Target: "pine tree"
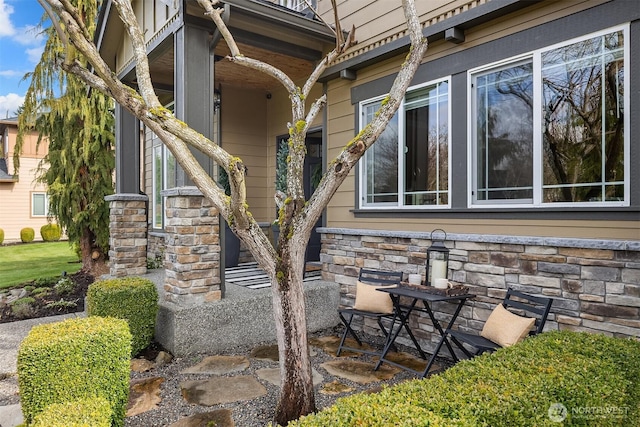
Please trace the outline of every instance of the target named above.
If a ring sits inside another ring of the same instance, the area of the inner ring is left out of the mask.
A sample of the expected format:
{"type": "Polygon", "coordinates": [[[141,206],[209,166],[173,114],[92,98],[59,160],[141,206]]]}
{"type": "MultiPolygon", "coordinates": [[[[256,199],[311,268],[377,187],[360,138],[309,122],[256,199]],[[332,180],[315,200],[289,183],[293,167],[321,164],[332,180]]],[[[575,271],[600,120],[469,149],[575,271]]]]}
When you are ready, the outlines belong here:
{"type": "MultiPolygon", "coordinates": [[[[49,198],[49,212],[66,231],[70,243],[77,247],[81,255],[84,271],[95,275],[103,273],[108,252],[109,230],[109,208],[103,197],[113,193],[113,173],[115,165],[113,145],[114,108],[112,99],[97,91],[89,91],[85,83],[75,76],[61,70],[60,65],[70,54],[51,27],[43,31],[49,36],[41,59],[33,71],[25,76],[31,81],[19,119],[19,132],[16,153],[20,152],[22,137],[28,130],[35,129],[39,134],[38,144],[48,139],[49,150],[39,167],[38,180],[46,184],[49,198]]],[[[77,0],[77,6],[84,16],[96,16],[99,4],[90,0],[77,0]]],[[[86,29],[93,35],[95,28],[90,26],[86,29]]],[[[87,23],[94,23],[95,19],[86,19],[87,23]]],[[[74,58],[84,62],[82,58],[74,54],[74,58]]]]}

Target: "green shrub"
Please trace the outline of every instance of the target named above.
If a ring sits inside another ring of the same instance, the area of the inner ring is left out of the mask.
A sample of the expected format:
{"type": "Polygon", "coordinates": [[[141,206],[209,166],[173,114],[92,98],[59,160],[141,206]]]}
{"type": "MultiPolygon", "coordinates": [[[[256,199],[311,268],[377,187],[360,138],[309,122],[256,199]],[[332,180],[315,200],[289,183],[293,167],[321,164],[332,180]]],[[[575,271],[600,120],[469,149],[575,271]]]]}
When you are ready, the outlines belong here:
{"type": "Polygon", "coordinates": [[[62,309],[73,308],[77,307],[77,300],[75,301],[66,301],[62,298],[58,301],[54,301],[50,302],[45,305],[45,308],[54,309],[62,309]]]}
{"type": "Polygon", "coordinates": [[[104,397],[90,397],[71,402],[59,403],[50,405],[43,411],[34,417],[34,421],[31,427],[111,427],[111,405],[104,397]]]}
{"type": "Polygon", "coordinates": [[[28,227],[26,228],[21,229],[20,234],[21,241],[24,243],[28,243],[33,241],[35,236],[35,232],[33,228],[28,227]]]}
{"type": "Polygon", "coordinates": [[[70,293],[75,289],[75,284],[69,277],[65,276],[61,278],[60,278],[54,286],[54,290],[59,294],[62,295],[70,293]]]}
{"type": "Polygon", "coordinates": [[[58,282],[59,278],[59,276],[51,276],[53,277],[49,277],[39,278],[33,281],[33,284],[38,287],[52,287],[58,282]]]}
{"type": "Polygon", "coordinates": [[[2,229],[0,229],[0,246],[3,243],[4,239],[4,230],[2,229]]]}
{"type": "Polygon", "coordinates": [[[388,426],[387,420],[396,425],[499,426],[553,426],[562,425],[551,419],[550,409],[557,407],[566,409],[565,425],[580,426],[618,426],[639,425],[640,413],[640,342],[592,334],[554,331],[545,333],[516,345],[457,364],[443,373],[424,380],[409,381],[376,394],[360,394],[338,400],[334,406],[289,424],[291,426],[388,426]],[[402,417],[403,405],[411,409],[407,419],[402,417]],[[416,424],[410,419],[424,411],[416,424]],[[371,411],[377,414],[374,419],[370,415],[371,411]]]}
{"type": "Polygon", "coordinates": [[[22,319],[27,318],[31,316],[35,313],[35,309],[33,305],[35,303],[35,299],[32,297],[25,297],[17,299],[10,304],[12,313],[16,318],[22,319]]]}
{"type": "Polygon", "coordinates": [[[128,320],[132,338],[132,357],[150,345],[153,338],[158,307],[158,294],[154,283],[147,279],[136,277],[126,277],[115,279],[103,280],[95,282],[89,286],[87,294],[87,311],[89,316],[109,316],[128,320]]]}
{"type": "Polygon", "coordinates": [[[115,427],[123,426],[129,391],[131,336],[126,321],[120,319],[95,317],[69,319],[61,322],[34,326],[19,346],[17,362],[19,390],[23,414],[27,425],[31,424],[37,415],[44,411],[51,404],[61,404],[91,397],[103,397],[109,401],[112,413],[111,418],[111,425],[115,427]]]}
{"type": "Polygon", "coordinates": [[[46,242],[59,241],[61,237],[62,233],[61,227],[57,224],[52,224],[50,223],[45,225],[40,228],[40,232],[42,239],[46,242]]]}
{"type": "Polygon", "coordinates": [[[36,287],[38,288],[34,288],[31,292],[33,295],[42,297],[47,295],[51,293],[52,291],[53,290],[49,287],[36,287]]]}

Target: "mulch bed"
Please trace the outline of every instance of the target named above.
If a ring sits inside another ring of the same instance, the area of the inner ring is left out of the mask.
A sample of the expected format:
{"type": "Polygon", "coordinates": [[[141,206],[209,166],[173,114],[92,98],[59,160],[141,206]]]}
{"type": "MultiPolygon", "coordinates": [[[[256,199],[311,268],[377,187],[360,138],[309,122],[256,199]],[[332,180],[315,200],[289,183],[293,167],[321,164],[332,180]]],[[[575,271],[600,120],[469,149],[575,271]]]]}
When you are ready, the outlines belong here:
{"type": "MultiPolygon", "coordinates": [[[[33,318],[37,318],[58,315],[85,311],[85,299],[88,287],[94,280],[93,276],[82,271],[76,273],[68,276],[75,284],[74,288],[71,292],[63,294],[59,294],[52,289],[50,293],[40,296],[31,294],[27,295],[36,301],[31,304],[32,310],[28,313],[18,316],[13,313],[10,306],[4,306],[0,308],[0,323],[5,323],[33,318]],[[47,305],[53,302],[62,301],[76,302],[76,306],[64,307],[60,306],[54,307],[47,307],[47,305]]],[[[39,287],[35,281],[30,283],[25,283],[19,287],[30,286],[39,287]]]]}

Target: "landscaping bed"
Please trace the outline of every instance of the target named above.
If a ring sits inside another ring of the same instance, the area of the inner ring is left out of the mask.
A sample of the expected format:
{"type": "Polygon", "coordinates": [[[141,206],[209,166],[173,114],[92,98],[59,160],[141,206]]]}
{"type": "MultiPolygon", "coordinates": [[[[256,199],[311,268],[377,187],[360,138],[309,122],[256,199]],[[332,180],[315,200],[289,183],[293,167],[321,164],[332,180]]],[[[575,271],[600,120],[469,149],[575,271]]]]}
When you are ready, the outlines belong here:
{"type": "Polygon", "coordinates": [[[20,320],[58,315],[84,311],[86,294],[89,285],[94,282],[94,277],[82,271],[73,274],[36,280],[8,289],[0,290],[0,323],[5,323],[20,320]]]}

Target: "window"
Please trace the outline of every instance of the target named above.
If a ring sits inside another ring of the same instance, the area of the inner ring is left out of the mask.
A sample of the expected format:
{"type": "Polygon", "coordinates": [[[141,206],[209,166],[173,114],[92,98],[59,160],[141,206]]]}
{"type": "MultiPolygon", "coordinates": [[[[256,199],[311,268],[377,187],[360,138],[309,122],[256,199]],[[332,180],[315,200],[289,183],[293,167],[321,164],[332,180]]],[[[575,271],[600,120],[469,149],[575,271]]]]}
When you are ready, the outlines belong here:
{"type": "Polygon", "coordinates": [[[627,27],[612,30],[534,52],[511,62],[470,72],[472,100],[471,129],[472,188],[471,205],[511,204],[542,206],[583,205],[629,205],[629,196],[628,123],[626,103],[625,54],[624,40],[629,38],[627,27]]]}
{"type": "MultiPolygon", "coordinates": [[[[279,4],[295,11],[299,12],[303,12],[308,7],[306,0],[279,0],[278,3],[279,4]]],[[[307,2],[313,7],[316,7],[317,0],[311,0],[307,2]]]]}
{"type": "Polygon", "coordinates": [[[165,220],[165,202],[161,192],[166,189],[174,187],[176,180],[176,163],[175,158],[158,137],[153,133],[152,138],[152,192],[153,196],[152,207],[152,228],[163,229],[165,220]]]}
{"type": "MultiPolygon", "coordinates": [[[[365,154],[361,162],[361,207],[392,207],[415,208],[419,207],[448,206],[449,202],[449,90],[448,79],[408,90],[404,100],[397,113],[391,120],[382,135],[365,154]]],[[[383,99],[375,99],[361,103],[361,129],[372,121],[383,99]]]]}
{"type": "Polygon", "coordinates": [[[32,195],[32,201],[31,205],[32,207],[31,211],[31,215],[35,217],[46,217],[48,214],[48,197],[46,193],[34,192],[32,195]]]}

